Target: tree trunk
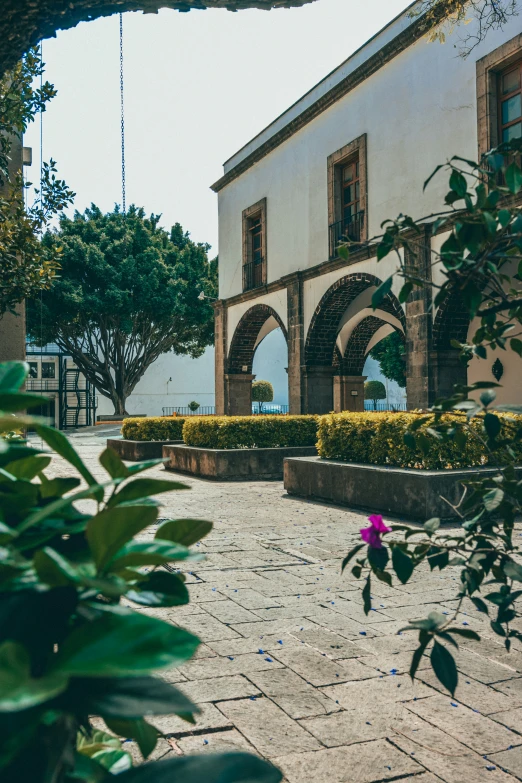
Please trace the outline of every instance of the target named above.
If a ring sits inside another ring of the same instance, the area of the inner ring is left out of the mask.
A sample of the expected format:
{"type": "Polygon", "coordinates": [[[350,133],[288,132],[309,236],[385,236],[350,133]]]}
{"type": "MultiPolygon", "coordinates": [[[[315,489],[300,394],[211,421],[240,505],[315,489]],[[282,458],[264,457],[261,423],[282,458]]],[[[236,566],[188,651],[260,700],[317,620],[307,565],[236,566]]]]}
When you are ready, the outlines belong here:
{"type": "Polygon", "coordinates": [[[375,399],[373,400],[374,406],[374,411],[377,411],[377,400],[375,399]]]}
{"type": "Polygon", "coordinates": [[[115,392],[112,397],[112,401],[115,409],[114,412],[115,415],[128,415],[125,405],[126,401],[126,397],[122,394],[118,394],[118,392],[115,392]]]}

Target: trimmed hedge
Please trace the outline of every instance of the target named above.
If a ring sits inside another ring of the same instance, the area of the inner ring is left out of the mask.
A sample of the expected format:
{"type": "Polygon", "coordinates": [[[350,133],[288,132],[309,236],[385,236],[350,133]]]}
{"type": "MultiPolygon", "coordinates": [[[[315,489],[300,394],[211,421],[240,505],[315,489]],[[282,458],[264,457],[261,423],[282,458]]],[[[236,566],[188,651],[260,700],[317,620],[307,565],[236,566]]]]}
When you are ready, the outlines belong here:
{"type": "Polygon", "coordinates": [[[131,418],[125,419],[121,429],[123,438],[130,440],[141,441],[181,441],[183,426],[186,419],[181,417],[141,417],[139,418],[131,418]]]}
{"type": "Polygon", "coordinates": [[[312,446],[316,445],[318,420],[316,416],[255,415],[242,417],[216,416],[201,418],[186,418],[183,430],[183,439],[186,445],[195,447],[220,449],[295,447],[312,446]]]}
{"type": "MultiPolygon", "coordinates": [[[[468,434],[464,444],[452,440],[440,441],[428,433],[430,447],[426,454],[418,448],[412,449],[404,443],[404,435],[414,419],[418,418],[419,414],[413,413],[368,412],[331,414],[320,417],[318,432],[318,452],[322,458],[377,465],[419,469],[455,469],[487,465],[488,457],[483,445],[478,438],[468,434]]],[[[516,429],[522,426],[522,415],[496,413],[503,421],[503,436],[514,436],[516,429]]],[[[471,430],[483,436],[483,420],[479,415],[470,421],[471,430]]],[[[446,414],[441,418],[444,423],[462,421],[462,417],[454,414],[446,414]]],[[[522,444],[519,439],[514,445],[518,458],[522,463],[522,444]]],[[[433,416],[417,430],[417,434],[425,432],[433,421],[433,416]]]]}

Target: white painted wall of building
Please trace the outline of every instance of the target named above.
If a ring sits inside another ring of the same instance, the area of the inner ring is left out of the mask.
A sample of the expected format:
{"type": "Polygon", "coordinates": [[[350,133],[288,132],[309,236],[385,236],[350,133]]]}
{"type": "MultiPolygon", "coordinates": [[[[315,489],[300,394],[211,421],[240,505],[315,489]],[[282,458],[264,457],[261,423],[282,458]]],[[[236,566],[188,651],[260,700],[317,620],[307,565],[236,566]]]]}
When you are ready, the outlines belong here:
{"type": "MultiPolygon", "coordinates": [[[[241,212],[263,197],[267,197],[267,277],[269,282],[289,273],[324,262],[328,256],[327,157],[362,134],[367,132],[369,235],[376,235],[383,220],[403,212],[417,218],[441,208],[447,188],[445,176],[437,177],[423,196],[422,185],[435,166],[455,154],[474,159],[477,155],[476,61],[520,32],[520,20],[516,17],[508,22],[503,31],[492,31],[465,61],[457,56],[451,34],[444,45],[422,39],[403,52],[222,190],[219,195],[220,236],[220,298],[227,298],[241,292],[242,235],[241,212]]],[[[247,146],[244,151],[251,151],[310,102],[312,92],[247,146]]],[[[368,52],[390,35],[390,29],[373,40],[368,52]]],[[[403,19],[395,23],[395,33],[407,22],[403,19]]],[[[229,167],[241,158],[242,153],[232,158],[229,167]]]]}

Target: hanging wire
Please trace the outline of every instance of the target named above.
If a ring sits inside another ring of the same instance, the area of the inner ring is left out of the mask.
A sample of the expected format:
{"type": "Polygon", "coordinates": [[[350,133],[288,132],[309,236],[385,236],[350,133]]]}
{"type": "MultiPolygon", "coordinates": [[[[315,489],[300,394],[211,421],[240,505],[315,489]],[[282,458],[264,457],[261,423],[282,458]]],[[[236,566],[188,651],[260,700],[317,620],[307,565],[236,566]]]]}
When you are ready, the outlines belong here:
{"type": "Polygon", "coordinates": [[[123,14],[119,13],[119,41],[120,63],[120,97],[121,119],[121,168],[122,190],[122,211],[125,216],[126,213],[126,180],[125,157],[125,131],[124,108],[124,70],[123,47],[123,14]]]}

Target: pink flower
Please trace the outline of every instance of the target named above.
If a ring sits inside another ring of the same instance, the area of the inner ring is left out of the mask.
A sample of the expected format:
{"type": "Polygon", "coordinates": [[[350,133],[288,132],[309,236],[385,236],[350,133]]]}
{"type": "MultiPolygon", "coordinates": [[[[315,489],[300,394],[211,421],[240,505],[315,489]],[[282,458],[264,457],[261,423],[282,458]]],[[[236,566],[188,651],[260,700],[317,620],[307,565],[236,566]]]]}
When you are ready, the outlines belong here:
{"type": "Polygon", "coordinates": [[[382,549],[382,544],[381,535],[385,533],[391,532],[391,528],[387,527],[384,523],[381,515],[372,515],[368,518],[372,526],[360,530],[362,540],[368,544],[371,548],[378,549],[382,549]]]}

